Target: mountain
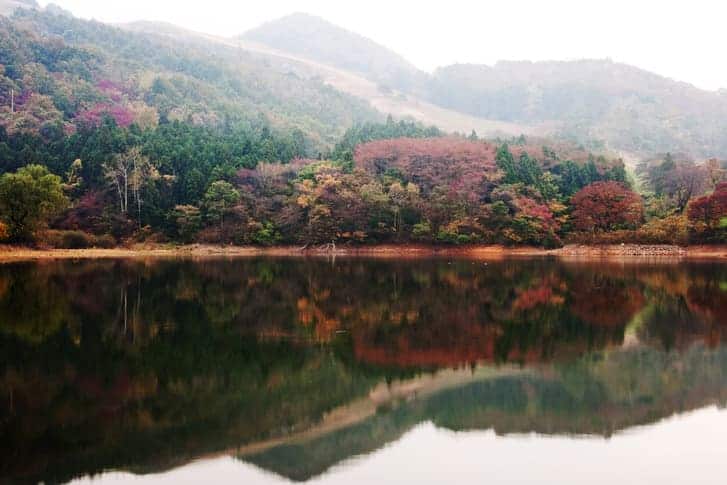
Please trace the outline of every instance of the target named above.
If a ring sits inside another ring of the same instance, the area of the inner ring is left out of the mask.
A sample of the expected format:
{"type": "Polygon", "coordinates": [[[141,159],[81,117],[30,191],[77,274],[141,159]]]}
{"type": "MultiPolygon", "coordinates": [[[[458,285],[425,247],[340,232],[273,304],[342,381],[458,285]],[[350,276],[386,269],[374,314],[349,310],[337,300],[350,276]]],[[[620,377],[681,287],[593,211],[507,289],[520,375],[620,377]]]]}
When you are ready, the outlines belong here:
{"type": "Polygon", "coordinates": [[[232,45],[226,45],[198,36],[142,32],[133,32],[97,22],[77,19],[55,10],[19,9],[10,18],[0,17],[0,125],[9,132],[22,131],[40,132],[58,125],[66,132],[73,131],[82,123],[96,120],[104,113],[111,114],[121,126],[135,122],[143,127],[156,124],[157,120],[180,120],[202,125],[223,126],[232,124],[265,125],[281,130],[300,129],[311,142],[313,153],[331,146],[347,128],[358,122],[384,118],[365,101],[335,90],[318,79],[300,76],[283,65],[275,66],[232,45]]]}
{"type": "Polygon", "coordinates": [[[445,107],[482,117],[525,124],[555,122],[559,134],[584,140],[601,140],[611,148],[642,154],[669,151],[687,152],[700,157],[727,156],[727,97],[718,93],[701,90],[689,84],[672,80],[628,65],[605,60],[580,60],[563,62],[499,62],[493,66],[475,65],[456,65],[440,68],[434,73],[430,93],[430,100],[445,107]]]}
{"type": "Polygon", "coordinates": [[[321,18],[302,13],[296,13],[267,23],[242,35],[241,39],[255,42],[332,66],[357,73],[380,84],[384,90],[391,88],[412,92],[418,91],[427,81],[428,76],[399,55],[367,38],[334,25],[321,18]]]}
{"type": "Polygon", "coordinates": [[[241,122],[258,127],[262,122],[281,130],[299,129],[311,140],[311,154],[331,147],[347,128],[360,121],[383,119],[383,114],[415,119],[450,132],[476,133],[487,136],[556,136],[571,139],[597,150],[606,148],[637,159],[665,152],[686,153],[696,158],[727,157],[727,98],[723,91],[710,92],[636,68],[607,60],[532,62],[499,62],[493,66],[460,64],[438,68],[432,75],[423,72],[397,54],[371,40],[310,15],[298,13],[267,23],[234,39],[192,32],[169,24],[138,22],[117,27],[75,19],[56,7],[39,8],[33,0],[0,0],[0,13],[26,6],[0,25],[0,124],[10,132],[21,127],[39,132],[46,123],[61,123],[68,131],[86,117],[97,118],[100,111],[113,111],[135,121],[174,119],[215,126],[241,122]],[[11,113],[13,91],[18,109],[11,113]]]}
{"type": "Polygon", "coordinates": [[[239,36],[233,39],[190,31],[168,23],[140,21],[118,25],[125,30],[153,35],[162,35],[186,42],[200,42],[206,45],[217,44],[242,51],[267,67],[292,75],[322,83],[336,90],[369,103],[373,108],[382,113],[389,114],[399,119],[413,119],[429,125],[434,125],[447,132],[469,133],[473,130],[482,135],[494,136],[544,135],[548,133],[539,126],[527,126],[485,119],[442,107],[425,100],[424,92],[417,95],[388,87],[381,84],[364,74],[314,60],[305,56],[285,51],[239,36]]]}
{"type": "MultiPolygon", "coordinates": [[[[372,101],[381,110],[397,115],[410,115],[449,130],[466,131],[477,129],[480,133],[497,131],[513,135],[522,133],[566,137],[597,147],[604,147],[640,157],[665,152],[686,152],[695,157],[727,157],[727,97],[724,93],[707,91],[629,65],[598,59],[538,62],[520,61],[500,61],[493,66],[469,64],[443,66],[430,75],[419,70],[397,54],[368,39],[307,14],[295,14],[263,25],[244,34],[239,39],[275,50],[277,55],[305,59],[348,73],[359,75],[377,84],[377,92],[359,90],[353,94],[372,101]]],[[[351,83],[334,83],[339,90],[351,92],[351,83]]]]}

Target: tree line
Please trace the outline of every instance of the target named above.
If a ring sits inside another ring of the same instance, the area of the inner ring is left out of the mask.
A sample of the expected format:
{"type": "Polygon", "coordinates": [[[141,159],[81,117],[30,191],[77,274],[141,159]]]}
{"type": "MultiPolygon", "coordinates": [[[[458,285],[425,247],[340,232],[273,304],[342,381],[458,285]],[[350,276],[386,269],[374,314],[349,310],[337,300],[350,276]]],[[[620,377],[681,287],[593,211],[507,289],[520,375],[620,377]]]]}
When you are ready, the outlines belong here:
{"type": "Polygon", "coordinates": [[[90,124],[71,134],[9,134],[0,128],[0,234],[7,242],[76,247],[118,244],[131,241],[164,241],[267,245],[349,243],[524,244],[555,247],[569,241],[606,242],[724,242],[727,229],[727,187],[723,165],[715,160],[700,164],[670,155],[639,164],[636,181],[628,176],[622,160],[596,156],[567,145],[544,146],[542,141],[523,137],[485,142],[474,134],[445,136],[438,129],[411,122],[389,120],[352,127],[333,149],[311,160],[307,137],[300,131],[281,132],[266,126],[205,127],[176,121],[142,129],[138,125],[120,126],[112,116],[105,116],[99,125],[90,124]],[[645,196],[632,190],[638,182],[645,196]]]}

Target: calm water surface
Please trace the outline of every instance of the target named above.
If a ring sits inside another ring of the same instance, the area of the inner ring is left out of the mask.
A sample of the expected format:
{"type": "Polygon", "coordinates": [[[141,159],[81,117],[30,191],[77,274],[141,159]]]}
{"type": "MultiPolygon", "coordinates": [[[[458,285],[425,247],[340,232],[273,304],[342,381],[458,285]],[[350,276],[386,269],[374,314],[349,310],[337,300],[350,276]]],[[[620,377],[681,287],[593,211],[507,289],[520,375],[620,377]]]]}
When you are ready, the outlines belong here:
{"type": "Polygon", "coordinates": [[[491,261],[450,260],[266,259],[56,261],[0,265],[0,482],[158,483],[282,483],[301,480],[316,483],[725,483],[727,448],[727,304],[727,264],[572,263],[543,259],[491,261]]]}

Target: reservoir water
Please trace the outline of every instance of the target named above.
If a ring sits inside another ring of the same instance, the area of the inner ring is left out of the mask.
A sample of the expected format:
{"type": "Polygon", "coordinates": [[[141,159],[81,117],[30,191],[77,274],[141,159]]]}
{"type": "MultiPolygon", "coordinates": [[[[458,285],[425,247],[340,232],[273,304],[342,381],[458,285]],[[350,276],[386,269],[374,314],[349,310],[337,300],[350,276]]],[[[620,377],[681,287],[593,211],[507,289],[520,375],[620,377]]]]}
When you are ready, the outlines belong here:
{"type": "Polygon", "coordinates": [[[0,264],[0,482],[155,483],[507,483],[724,483],[727,421],[727,264],[714,262],[623,261],[619,262],[565,261],[544,258],[491,260],[443,259],[215,258],[68,260],[0,264]]]}

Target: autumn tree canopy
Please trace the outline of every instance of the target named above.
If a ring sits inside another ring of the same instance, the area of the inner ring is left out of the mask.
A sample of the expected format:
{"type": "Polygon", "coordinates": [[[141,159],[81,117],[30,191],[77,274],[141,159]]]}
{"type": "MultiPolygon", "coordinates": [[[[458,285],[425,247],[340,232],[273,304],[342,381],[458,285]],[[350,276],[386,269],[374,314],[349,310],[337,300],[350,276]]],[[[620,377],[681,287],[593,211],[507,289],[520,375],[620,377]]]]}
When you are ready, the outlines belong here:
{"type": "Polygon", "coordinates": [[[632,228],[639,224],[643,218],[643,204],[640,196],[627,188],[623,184],[615,182],[596,182],[584,188],[574,195],[571,201],[573,207],[572,216],[574,225],[578,230],[596,232],[627,228],[632,228]]]}
{"type": "MultiPolygon", "coordinates": [[[[436,186],[460,192],[480,190],[483,184],[498,177],[495,161],[496,147],[490,144],[453,137],[420,139],[406,138],[376,141],[359,145],[356,150],[354,159],[356,166],[376,175],[393,174],[419,186],[423,194],[430,194],[436,186]]],[[[470,197],[474,194],[464,194],[470,197]]]]}
{"type": "Polygon", "coordinates": [[[717,185],[715,190],[712,194],[695,199],[689,206],[688,215],[691,227],[692,238],[697,242],[713,242],[724,241],[727,237],[727,182],[722,182],[717,185]]]}

